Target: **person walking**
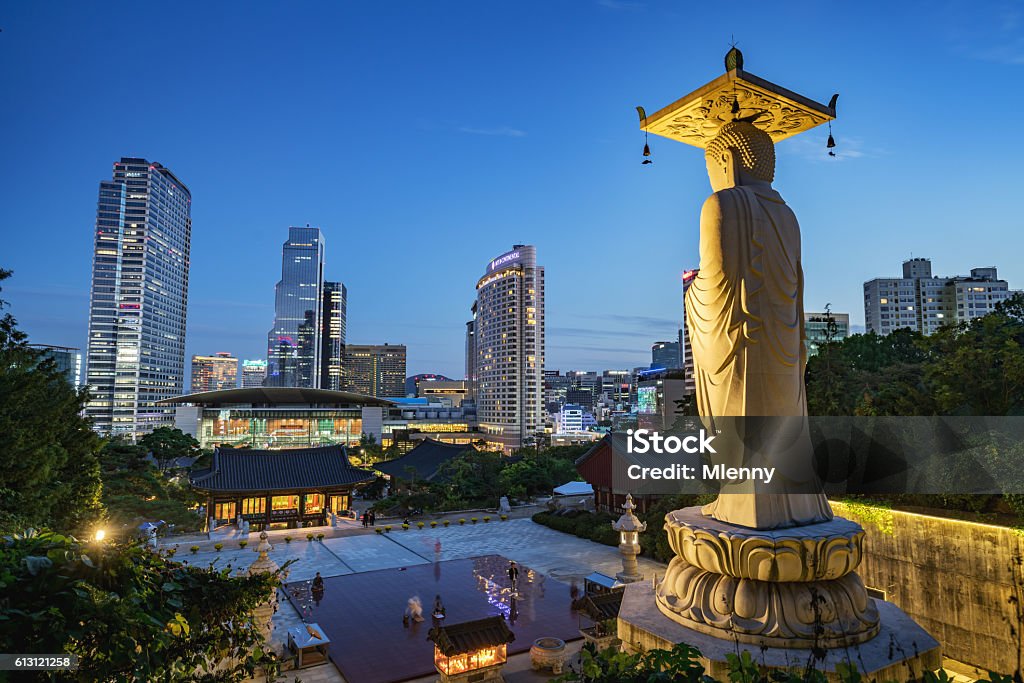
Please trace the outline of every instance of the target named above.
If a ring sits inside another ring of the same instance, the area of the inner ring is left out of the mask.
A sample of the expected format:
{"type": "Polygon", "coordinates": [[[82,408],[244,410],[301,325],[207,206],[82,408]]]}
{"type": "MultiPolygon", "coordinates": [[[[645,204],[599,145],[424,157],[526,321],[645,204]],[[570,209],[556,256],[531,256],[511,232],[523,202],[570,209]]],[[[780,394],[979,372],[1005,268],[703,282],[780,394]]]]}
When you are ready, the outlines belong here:
{"type": "Polygon", "coordinates": [[[507,570],[507,574],[510,582],[511,587],[513,591],[517,590],[517,583],[519,574],[519,570],[514,561],[510,561],[509,566],[507,570]]]}

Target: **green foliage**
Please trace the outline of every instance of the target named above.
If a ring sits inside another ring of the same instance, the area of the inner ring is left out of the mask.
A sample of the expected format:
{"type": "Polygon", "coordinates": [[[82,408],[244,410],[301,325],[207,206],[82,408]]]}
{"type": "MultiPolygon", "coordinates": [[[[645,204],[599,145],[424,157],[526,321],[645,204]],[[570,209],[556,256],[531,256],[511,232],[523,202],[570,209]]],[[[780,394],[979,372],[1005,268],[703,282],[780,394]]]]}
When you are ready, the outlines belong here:
{"type": "Polygon", "coordinates": [[[699,660],[700,654],[698,650],[684,643],[677,644],[672,650],[651,650],[636,654],[628,654],[612,648],[597,650],[590,642],[581,648],[578,673],[567,673],[553,680],[557,683],[656,683],[663,681],[670,681],[678,683],[710,683],[699,660]]]}
{"type": "Polygon", "coordinates": [[[200,499],[188,483],[185,475],[173,472],[163,472],[151,461],[146,458],[147,450],[143,444],[135,445],[121,439],[112,439],[105,444],[99,456],[103,485],[103,502],[108,511],[111,525],[114,529],[133,530],[142,522],[162,520],[182,531],[197,530],[203,521],[194,511],[200,499]]]}
{"type": "Polygon", "coordinates": [[[0,549],[0,591],[6,596],[0,623],[0,651],[30,653],[68,653],[80,656],[80,667],[73,677],[56,680],[105,681],[239,681],[253,676],[262,665],[277,669],[271,652],[263,649],[264,639],[248,618],[254,608],[267,599],[280,581],[276,575],[232,577],[229,567],[221,570],[180,565],[136,544],[82,544],[72,538],[51,532],[32,532],[6,537],[0,549]],[[196,675],[211,662],[223,663],[215,674],[196,675]]]}
{"type": "Polygon", "coordinates": [[[809,414],[841,416],[860,415],[959,415],[996,416],[1024,414],[1024,295],[1018,294],[996,306],[993,312],[965,323],[944,326],[928,337],[904,328],[884,337],[873,334],[853,335],[843,340],[822,345],[817,355],[809,359],[806,378],[809,414]]]}
{"type": "Polygon", "coordinates": [[[849,498],[837,502],[842,506],[842,514],[865,526],[871,526],[883,534],[890,535],[894,533],[895,518],[890,505],[884,502],[849,498]]]}
{"type": "Polygon", "coordinates": [[[201,454],[198,440],[176,428],[163,426],[154,430],[140,439],[140,444],[152,457],[161,471],[166,470],[171,467],[173,462],[178,458],[197,457],[201,454]]]}
{"type": "Polygon", "coordinates": [[[611,526],[615,519],[612,515],[605,513],[594,513],[578,510],[565,510],[560,514],[549,512],[540,512],[533,515],[532,521],[556,530],[607,545],[616,546],[620,540],[618,534],[611,526]]]}
{"type": "MultiPolygon", "coordinates": [[[[0,450],[0,531],[11,531],[28,526],[51,526],[85,534],[103,518],[104,511],[100,500],[101,484],[97,456],[102,443],[81,415],[87,395],[73,387],[57,369],[54,361],[28,346],[27,336],[17,328],[15,319],[8,313],[0,317],[0,433],[3,437],[3,446],[0,450]]],[[[0,282],[10,277],[10,271],[0,269],[0,282]]],[[[0,310],[7,305],[0,299],[0,310]]]]}

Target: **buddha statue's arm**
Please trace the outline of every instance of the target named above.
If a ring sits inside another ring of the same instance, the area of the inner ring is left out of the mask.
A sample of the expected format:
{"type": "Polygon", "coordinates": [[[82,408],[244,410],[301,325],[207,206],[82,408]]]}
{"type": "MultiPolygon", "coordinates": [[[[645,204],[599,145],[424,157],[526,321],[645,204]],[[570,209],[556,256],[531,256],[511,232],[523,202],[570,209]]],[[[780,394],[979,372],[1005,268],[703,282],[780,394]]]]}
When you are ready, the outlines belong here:
{"type": "Polygon", "coordinates": [[[700,223],[700,241],[699,245],[700,263],[700,277],[716,276],[724,269],[724,250],[722,229],[723,221],[723,209],[720,193],[715,193],[708,197],[701,210],[700,223]]]}

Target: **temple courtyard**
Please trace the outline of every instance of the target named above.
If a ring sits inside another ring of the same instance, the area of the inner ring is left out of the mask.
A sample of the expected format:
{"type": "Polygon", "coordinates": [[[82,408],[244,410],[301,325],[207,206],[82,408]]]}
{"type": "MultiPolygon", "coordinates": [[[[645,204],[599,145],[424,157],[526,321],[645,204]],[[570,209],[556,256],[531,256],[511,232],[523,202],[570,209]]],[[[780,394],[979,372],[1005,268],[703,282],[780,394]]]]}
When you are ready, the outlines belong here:
{"type": "MultiPolygon", "coordinates": [[[[509,644],[505,678],[510,681],[540,681],[551,676],[530,671],[528,648],[537,637],[553,636],[566,640],[569,652],[579,650],[579,619],[570,609],[573,582],[582,594],[584,577],[596,571],[611,577],[623,569],[618,549],[560,533],[525,518],[471,522],[461,525],[453,518],[448,526],[401,529],[401,524],[392,522],[392,531],[382,534],[355,523],[304,530],[273,531],[268,534],[274,549],[268,554],[279,566],[292,559],[274,620],[274,642],[284,646],[287,630],[305,621],[318,623],[331,641],[331,663],[289,673],[309,682],[346,681],[353,683],[437,679],[433,670],[432,645],[425,639],[431,625],[429,614],[435,595],[441,594],[451,624],[499,613],[508,618],[517,640],[509,644]],[[427,613],[425,622],[404,627],[402,617],[408,598],[418,595],[427,613]],[[511,599],[505,570],[510,559],[523,567],[514,604],[511,599]],[[318,571],[325,581],[324,597],[316,605],[310,597],[309,585],[318,571]],[[305,539],[308,533],[324,534],[323,541],[305,539]]],[[[185,539],[169,540],[163,547],[176,547],[176,558],[192,564],[246,570],[256,557],[257,533],[243,538],[235,530],[192,541],[185,539]]],[[[645,576],[664,575],[665,565],[640,557],[640,567],[645,576]]]]}

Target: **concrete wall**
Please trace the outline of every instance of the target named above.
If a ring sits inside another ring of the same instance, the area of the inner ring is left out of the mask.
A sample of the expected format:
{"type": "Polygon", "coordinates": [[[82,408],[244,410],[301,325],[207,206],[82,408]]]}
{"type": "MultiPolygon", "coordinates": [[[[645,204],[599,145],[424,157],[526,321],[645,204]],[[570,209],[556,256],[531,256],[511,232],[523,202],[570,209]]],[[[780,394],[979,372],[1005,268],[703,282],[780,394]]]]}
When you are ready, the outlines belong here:
{"type": "MultiPolygon", "coordinates": [[[[867,586],[884,591],[886,599],[896,604],[941,642],[944,656],[988,670],[1011,675],[1018,667],[1018,657],[1022,655],[1020,635],[1021,625],[1016,611],[1024,608],[1018,600],[1024,596],[1024,575],[1020,562],[1024,552],[1024,538],[1019,531],[1009,528],[874,508],[868,511],[858,506],[832,502],[836,515],[859,521],[866,530],[865,557],[858,571],[867,586]]],[[[912,643],[901,643],[904,648],[912,647],[912,643]]]]}

